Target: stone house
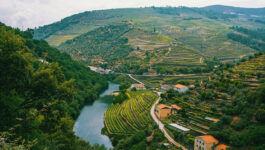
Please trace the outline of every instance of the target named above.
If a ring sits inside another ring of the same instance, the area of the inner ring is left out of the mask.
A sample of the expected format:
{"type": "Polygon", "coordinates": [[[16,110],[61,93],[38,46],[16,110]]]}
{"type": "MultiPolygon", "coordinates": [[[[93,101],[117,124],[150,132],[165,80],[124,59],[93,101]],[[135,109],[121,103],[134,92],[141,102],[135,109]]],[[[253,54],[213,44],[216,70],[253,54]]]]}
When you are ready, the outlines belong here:
{"type": "Polygon", "coordinates": [[[159,104],[156,108],[155,114],[156,114],[158,118],[162,120],[166,118],[171,114],[175,114],[182,109],[182,108],[178,106],[175,104],[171,106],[170,106],[163,104],[159,104]]]}
{"type": "Polygon", "coordinates": [[[194,145],[194,150],[229,150],[230,148],[230,147],[224,144],[219,144],[218,145],[219,141],[211,135],[202,135],[204,136],[199,136],[195,138],[194,145]]]}
{"type": "Polygon", "coordinates": [[[203,136],[199,136],[195,138],[194,149],[195,150],[211,150],[220,142],[217,139],[210,135],[205,135],[203,136]]]}
{"type": "Polygon", "coordinates": [[[164,104],[159,104],[156,108],[155,114],[156,114],[158,118],[162,120],[163,119],[167,118],[171,113],[171,107],[164,104]]]}

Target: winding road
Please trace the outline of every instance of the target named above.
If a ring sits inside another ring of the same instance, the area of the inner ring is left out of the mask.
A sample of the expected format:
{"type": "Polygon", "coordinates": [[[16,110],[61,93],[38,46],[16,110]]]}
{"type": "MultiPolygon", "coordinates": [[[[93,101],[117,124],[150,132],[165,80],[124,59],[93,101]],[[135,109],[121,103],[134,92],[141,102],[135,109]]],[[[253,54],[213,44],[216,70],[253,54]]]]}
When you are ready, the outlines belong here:
{"type": "Polygon", "coordinates": [[[164,124],[159,120],[155,114],[155,108],[156,104],[158,104],[161,98],[160,96],[161,92],[157,92],[157,93],[159,97],[156,101],[152,106],[150,112],[151,115],[154,121],[158,124],[159,128],[163,133],[164,135],[168,140],[168,141],[177,147],[183,148],[181,149],[183,150],[189,150],[186,147],[179,143],[174,140],[169,134],[165,128],[164,124]]]}
{"type": "MultiPolygon", "coordinates": [[[[174,140],[175,139],[171,137],[165,128],[164,124],[159,120],[155,114],[155,108],[156,104],[158,104],[161,99],[160,94],[162,93],[160,92],[156,92],[159,97],[152,106],[150,112],[151,115],[153,119],[157,124],[159,127],[159,128],[170,143],[171,143],[177,147],[183,148],[181,149],[184,150],[189,150],[186,147],[179,143],[174,140]]],[[[144,83],[142,83],[142,82],[138,80],[133,77],[132,76],[131,74],[127,74],[129,77],[139,83],[144,85],[144,83]]]]}

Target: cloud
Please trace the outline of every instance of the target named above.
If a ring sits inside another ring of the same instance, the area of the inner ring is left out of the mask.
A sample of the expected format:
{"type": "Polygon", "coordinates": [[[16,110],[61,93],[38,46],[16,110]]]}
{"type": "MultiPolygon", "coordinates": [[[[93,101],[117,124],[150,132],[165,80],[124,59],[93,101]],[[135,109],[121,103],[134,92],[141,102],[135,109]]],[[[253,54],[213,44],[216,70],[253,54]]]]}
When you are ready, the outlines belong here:
{"type": "Polygon", "coordinates": [[[225,5],[241,7],[265,7],[265,0],[255,0],[255,4],[252,0],[95,0],[33,0],[1,0],[0,11],[0,20],[6,24],[14,27],[18,27],[24,29],[28,28],[32,28],[52,23],[70,15],[89,10],[98,10],[114,8],[142,7],[149,6],[182,6],[199,7],[218,4],[225,5]]]}

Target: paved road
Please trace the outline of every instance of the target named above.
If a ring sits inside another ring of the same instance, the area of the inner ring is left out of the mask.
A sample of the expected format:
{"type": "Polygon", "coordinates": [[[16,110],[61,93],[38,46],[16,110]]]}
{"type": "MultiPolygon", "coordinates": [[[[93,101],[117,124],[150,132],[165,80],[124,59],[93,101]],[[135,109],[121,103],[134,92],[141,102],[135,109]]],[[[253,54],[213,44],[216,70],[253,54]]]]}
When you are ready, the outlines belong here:
{"type": "Polygon", "coordinates": [[[130,74],[127,74],[129,77],[139,83],[144,85],[144,83],[140,81],[135,78],[130,74]]]}
{"type": "MultiPolygon", "coordinates": [[[[168,133],[165,128],[163,123],[159,120],[155,114],[155,107],[157,103],[158,105],[158,101],[159,102],[161,98],[160,96],[161,92],[155,92],[157,93],[159,97],[156,101],[152,106],[150,112],[151,115],[154,121],[158,124],[159,128],[163,133],[164,135],[168,140],[170,142],[176,146],[177,147],[181,147],[182,149],[183,150],[188,150],[187,148],[174,140],[168,133]]],[[[142,82],[138,80],[133,77],[132,76],[131,74],[127,74],[128,76],[137,82],[144,85],[144,83],[142,83],[142,82]]]]}
{"type": "Polygon", "coordinates": [[[160,96],[161,92],[157,92],[157,93],[159,96],[159,97],[156,101],[152,106],[152,109],[151,107],[150,113],[153,119],[158,125],[160,130],[162,131],[164,135],[168,140],[170,142],[176,146],[179,147],[183,148],[181,149],[183,150],[188,150],[187,148],[174,140],[168,133],[165,129],[164,124],[159,120],[155,114],[155,105],[159,103],[157,102],[159,102],[161,98],[160,96]]]}

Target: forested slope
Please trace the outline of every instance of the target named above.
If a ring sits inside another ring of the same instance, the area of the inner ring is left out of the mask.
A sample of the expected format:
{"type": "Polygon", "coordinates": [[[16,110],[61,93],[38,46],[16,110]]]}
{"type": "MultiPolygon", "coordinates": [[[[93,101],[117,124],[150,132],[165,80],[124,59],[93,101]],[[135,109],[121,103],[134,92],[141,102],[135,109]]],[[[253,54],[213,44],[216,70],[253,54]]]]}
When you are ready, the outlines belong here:
{"type": "Polygon", "coordinates": [[[72,57],[76,59],[86,63],[90,63],[94,61],[108,62],[110,63],[111,61],[119,59],[119,57],[123,57],[128,55],[133,49],[128,45],[127,46],[128,40],[128,38],[123,38],[122,35],[123,35],[131,29],[130,25],[124,24],[120,24],[122,25],[111,25],[99,28],[90,32],[81,35],[71,40],[69,40],[59,46],[59,49],[64,52],[70,53],[72,57]]]}
{"type": "MultiPolygon", "coordinates": [[[[72,130],[74,121],[85,102],[92,102],[102,90],[106,88],[107,84],[106,80],[98,74],[91,71],[84,66],[72,60],[68,54],[61,53],[56,49],[51,47],[44,41],[33,40],[30,31],[22,32],[17,29],[13,29],[1,24],[0,31],[0,104],[0,149],[89,149],[93,148],[86,142],[77,138],[72,130]]],[[[93,150],[99,148],[99,146],[94,146],[93,150]]]]}

